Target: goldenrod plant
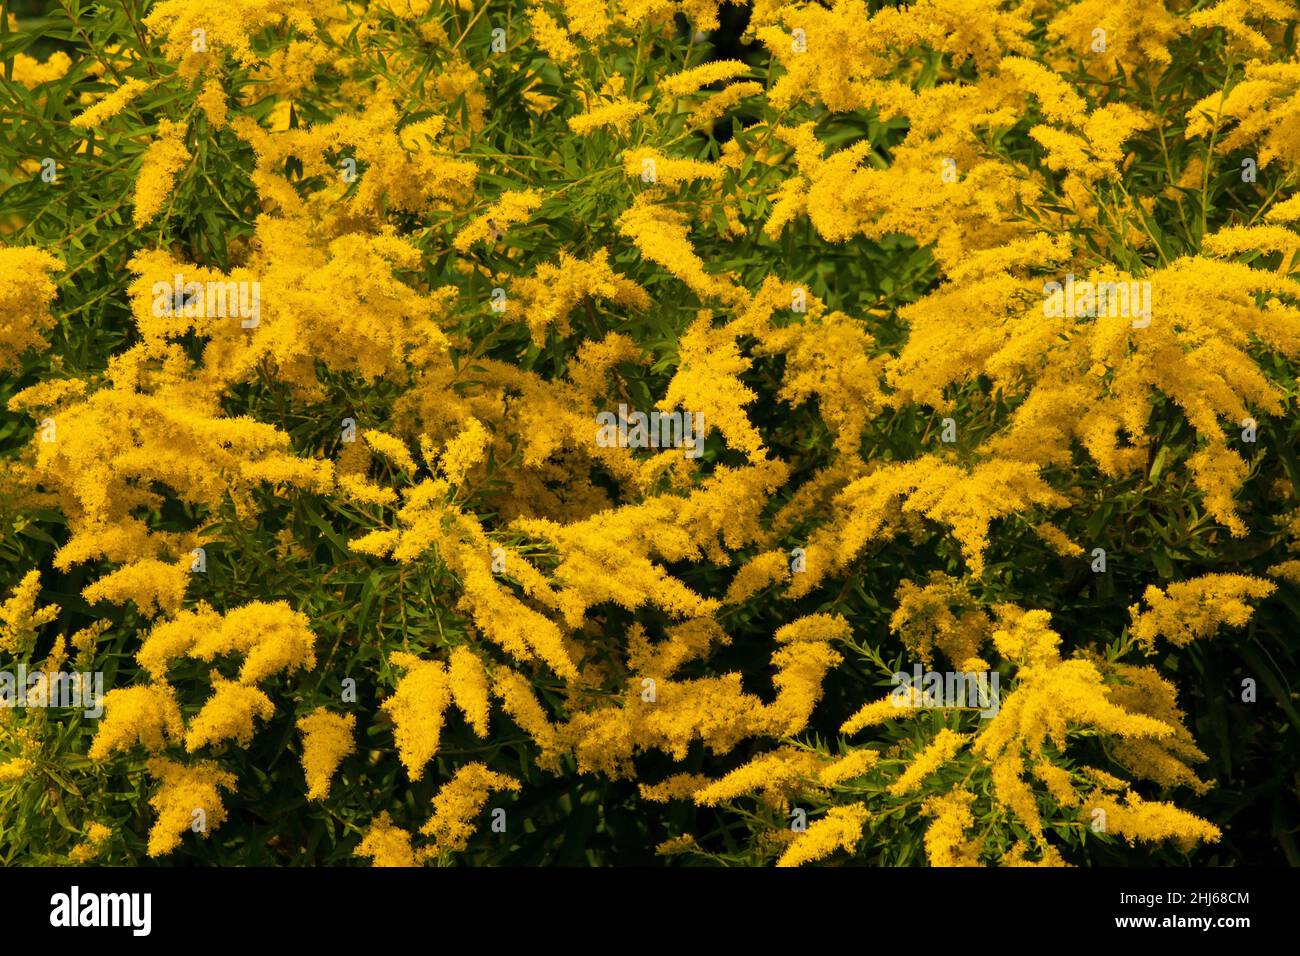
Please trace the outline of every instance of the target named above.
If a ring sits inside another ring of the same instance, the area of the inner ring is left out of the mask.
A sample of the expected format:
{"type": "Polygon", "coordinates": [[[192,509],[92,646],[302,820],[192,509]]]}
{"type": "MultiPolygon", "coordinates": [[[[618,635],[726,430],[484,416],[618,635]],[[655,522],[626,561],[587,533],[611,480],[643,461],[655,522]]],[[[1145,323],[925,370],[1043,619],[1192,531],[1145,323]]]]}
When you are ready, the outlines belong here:
{"type": "Polygon", "coordinates": [[[1048,865],[1300,863],[1296,671],[1299,665],[1300,73],[1295,0],[758,0],[744,5],[705,0],[13,0],[0,20],[0,693],[0,861],[10,864],[410,865],[1048,865]]]}

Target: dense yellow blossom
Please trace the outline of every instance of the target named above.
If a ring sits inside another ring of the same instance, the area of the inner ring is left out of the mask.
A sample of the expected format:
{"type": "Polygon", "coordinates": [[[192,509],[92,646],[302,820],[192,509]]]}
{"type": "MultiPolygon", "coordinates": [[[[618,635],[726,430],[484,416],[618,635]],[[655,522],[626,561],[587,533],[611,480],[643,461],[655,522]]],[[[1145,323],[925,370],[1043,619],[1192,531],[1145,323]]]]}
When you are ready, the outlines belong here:
{"type": "Polygon", "coordinates": [[[264,693],[256,688],[218,678],[214,683],[214,693],[187,725],[185,736],[185,748],[192,752],[204,746],[231,740],[246,748],[253,738],[255,719],[268,719],[274,713],[274,705],[264,693]]]}
{"type": "Polygon", "coordinates": [[[620,216],[618,223],[621,232],[632,241],[647,259],[659,265],[677,277],[703,299],[716,297],[733,301],[739,293],[729,282],[706,272],[702,261],[691,246],[684,217],[672,210],[639,197],[636,203],[620,216]]]}
{"type": "Polygon", "coordinates": [[[131,79],[105,96],[73,119],[72,125],[87,129],[101,124],[106,120],[118,114],[145,90],[148,89],[149,84],[141,80],[131,79]]]}
{"type": "Polygon", "coordinates": [[[33,762],[25,758],[15,758],[0,765],[0,782],[10,782],[19,780],[28,775],[34,766],[33,762]]]}
{"type": "Polygon", "coordinates": [[[1043,827],[1035,796],[1031,788],[1023,779],[1025,768],[1019,756],[1008,752],[993,763],[991,774],[997,804],[1010,809],[1031,834],[1041,839],[1043,827]]]}
{"type": "Polygon", "coordinates": [[[221,801],[220,790],[233,791],[236,777],[208,760],[186,765],[163,758],[153,758],[148,763],[149,774],[160,783],[149,802],[157,814],[157,819],[150,831],[148,845],[149,856],[166,855],[177,847],[186,832],[197,832],[204,838],[227,820],[227,813],[221,801]]]}
{"type": "Polygon", "coordinates": [[[733,79],[746,74],[750,70],[747,65],[737,60],[718,60],[680,72],[664,79],[660,85],[661,91],[670,96],[684,96],[697,91],[712,83],[733,79]]]}
{"type": "Polygon", "coordinates": [[[331,780],[342,759],[355,751],[354,737],[357,718],[353,714],[341,715],[319,708],[310,714],[298,720],[296,724],[303,736],[302,766],[307,779],[309,799],[324,800],[329,796],[331,780]]]}
{"type": "Polygon", "coordinates": [[[877,765],[879,754],[873,750],[860,749],[853,750],[821,769],[818,774],[818,778],[821,783],[829,786],[853,780],[865,774],[877,765]]]}
{"type": "MultiPolygon", "coordinates": [[[[1204,820],[1179,805],[1229,775],[1228,798],[1257,792],[1246,773],[1277,762],[1276,720],[1288,718],[1285,629],[1300,571],[1294,414],[1300,380],[1300,67],[1291,48],[1300,14],[1285,0],[824,1],[696,0],[381,0],[367,4],[272,0],[158,0],[146,10],[108,9],[87,33],[71,9],[21,27],[0,95],[14,101],[0,251],[0,367],[10,379],[0,475],[0,541],[8,562],[0,611],[0,674],[23,664],[48,682],[72,666],[107,678],[103,716],[56,720],[38,706],[0,708],[0,808],[0,839],[78,864],[191,854],[184,836],[229,824],[222,791],[295,815],[283,834],[208,843],[201,858],[366,859],[381,867],[484,861],[553,850],[561,826],[640,827],[662,856],[731,865],[887,860],[938,866],[1091,864],[1095,849],[1164,861],[1220,839],[1222,800],[1203,801],[1204,820]],[[1185,655],[1226,627],[1250,630],[1211,669],[1185,655]],[[673,423],[660,433],[608,427],[615,411],[673,423]],[[73,53],[30,55],[52,36],[73,53]],[[158,812],[145,831],[132,794],[158,812]]],[[[605,860],[604,835],[580,851],[605,860]]]]}
{"type": "Polygon", "coordinates": [[[74,848],[69,854],[70,858],[76,863],[85,863],[95,858],[103,850],[103,845],[113,834],[112,829],[95,821],[87,830],[85,842],[74,848]]]}
{"type": "Polygon", "coordinates": [[[62,269],[62,262],[53,255],[38,249],[0,246],[0,369],[13,368],[28,349],[44,349],[48,344],[42,334],[53,326],[55,320],[48,309],[56,293],[56,286],[47,274],[62,269]]]}
{"type": "Polygon", "coordinates": [[[411,834],[393,823],[390,815],[386,810],[373,821],[356,851],[357,855],[370,858],[375,867],[412,867],[418,865],[417,857],[411,846],[411,834]]]}
{"type": "Polygon", "coordinates": [[[511,290],[521,301],[519,308],[535,342],[541,345],[551,328],[563,335],[570,332],[569,314],[583,301],[590,298],[601,298],[619,306],[642,310],[649,307],[651,301],[641,287],[614,272],[608,263],[608,250],[600,250],[587,260],[583,261],[562,253],[557,263],[540,265],[533,276],[519,279],[512,283],[511,290]]]}
{"type": "Polygon", "coordinates": [[[453,650],[448,662],[448,682],[452,699],[478,736],[487,737],[490,702],[489,697],[489,680],[483,664],[474,652],[462,646],[453,650]]]}
{"type": "Polygon", "coordinates": [[[438,457],[438,466],[444,477],[450,484],[462,484],[470,470],[482,460],[488,450],[489,434],[482,424],[475,419],[469,419],[465,428],[445,445],[438,457]]]}
{"type": "Polygon", "coordinates": [[[105,712],[88,752],[91,760],[104,760],[116,752],[130,749],[138,744],[150,751],[160,751],[170,743],[179,743],[182,735],[182,717],[174,690],[164,682],[112,690],[105,695],[103,703],[105,712]]]}
{"type": "Polygon", "coordinates": [[[579,50],[573,43],[564,29],[544,10],[535,7],[529,14],[532,39],[548,55],[560,64],[571,65],[576,62],[579,56],[579,50]]]}
{"type": "Polygon", "coordinates": [[[966,832],[975,824],[970,808],[975,796],[967,790],[954,790],[944,795],[928,799],[924,805],[924,811],[934,818],[926,830],[924,842],[926,852],[930,865],[938,867],[969,866],[978,865],[980,848],[978,840],[967,839],[966,832]]]}
{"type": "Polygon", "coordinates": [[[904,772],[888,789],[891,794],[899,796],[917,789],[925,778],[948,762],[966,742],[965,736],[944,728],[936,735],[934,739],[909,765],[904,772]]]}
{"type": "Polygon", "coordinates": [[[467,252],[474,243],[489,239],[496,241],[505,228],[513,224],[526,221],[531,213],[542,204],[542,195],[537,189],[518,192],[507,192],[486,212],[475,219],[455,236],[454,245],[458,251],[467,252]]]}
{"type": "Polygon", "coordinates": [[[624,100],[615,100],[595,107],[587,113],[569,118],[569,126],[578,136],[586,136],[605,126],[612,126],[621,133],[626,133],[632,121],[646,112],[648,108],[646,104],[624,100]]]}
{"type": "Polygon", "coordinates": [[[925,663],[932,661],[934,649],[940,650],[951,664],[958,665],[977,654],[990,634],[990,621],[968,590],[957,580],[937,572],[931,574],[929,583],[922,588],[909,581],[904,581],[896,594],[898,605],[890,620],[890,629],[925,663]]]}
{"type": "Polygon", "coordinates": [[[140,177],[137,182],[134,199],[134,220],[137,226],[144,226],[154,219],[162,209],[173,189],[176,176],[192,156],[185,144],[185,126],[163,119],[159,124],[158,136],[145,152],[140,177]]]}
{"type": "Polygon", "coordinates": [[[905,718],[913,715],[914,711],[922,706],[919,691],[910,687],[908,693],[900,697],[892,693],[882,699],[863,704],[839,729],[841,734],[852,735],[868,727],[876,726],[888,720],[905,718]]]}
{"type": "Polygon", "coordinates": [[[251,684],[282,672],[313,668],[316,663],[314,648],[315,638],[305,614],[291,610],[285,601],[271,603],[254,602],[228,612],[218,622],[209,617],[205,620],[210,626],[199,631],[189,653],[199,660],[210,661],[220,655],[238,653],[245,655],[238,677],[242,683],[251,684]]]}
{"type": "Polygon", "coordinates": [[[1199,841],[1217,842],[1221,835],[1219,828],[1170,803],[1142,800],[1130,791],[1122,802],[1107,796],[1098,796],[1086,801],[1085,805],[1090,811],[1099,809],[1105,811],[1106,831],[1123,837],[1131,843],[1137,841],[1153,842],[1170,840],[1188,850],[1199,841]]]}
{"type": "Polygon", "coordinates": [[[841,848],[847,851],[852,852],[870,815],[866,807],[861,804],[847,804],[831,808],[825,817],[813,822],[804,833],[800,834],[777,861],[777,866],[796,866],[822,858],[841,848]]]}
{"type": "Polygon", "coordinates": [[[393,735],[403,764],[412,780],[421,780],[425,766],[437,753],[444,724],[444,712],[450,700],[446,667],[439,661],[424,661],[406,653],[390,654],[390,662],[406,671],[392,694],[382,705],[393,722],[393,735]]]}
{"type": "Polygon", "coordinates": [[[0,650],[16,657],[24,657],[32,651],[35,643],[38,629],[58,617],[61,608],[56,604],[47,605],[38,609],[37,602],[40,589],[40,573],[36,569],[27,572],[6,600],[0,604],[0,650]]]}
{"type": "Polygon", "coordinates": [[[797,792],[803,779],[815,775],[820,762],[816,754],[785,748],[758,757],[722,778],[694,791],[691,795],[696,804],[711,806],[760,790],[768,801],[777,801],[797,792]]]}
{"type": "Polygon", "coordinates": [[[1147,587],[1143,597],[1150,610],[1140,610],[1140,605],[1134,605],[1132,609],[1134,635],[1147,646],[1153,646],[1157,636],[1162,637],[1177,646],[1184,646],[1194,640],[1213,636],[1223,624],[1239,628],[1248,622],[1254,610],[1244,599],[1264,599],[1276,590],[1276,585],[1262,579],[1230,574],[1210,574],[1187,581],[1174,583],[1164,590],[1153,586],[1147,587]]]}
{"type": "Polygon", "coordinates": [[[464,849],[474,829],[471,821],[480,812],[491,793],[504,790],[515,791],[520,789],[519,782],[510,777],[488,770],[482,763],[469,763],[459,767],[453,778],[443,785],[433,799],[434,814],[421,829],[422,834],[432,837],[436,851],[446,852],[464,849]]]}
{"type": "Polygon", "coordinates": [[[47,83],[51,83],[65,76],[72,65],[72,60],[64,51],[55,51],[43,62],[25,54],[16,54],[13,63],[13,80],[30,90],[47,83]]]}

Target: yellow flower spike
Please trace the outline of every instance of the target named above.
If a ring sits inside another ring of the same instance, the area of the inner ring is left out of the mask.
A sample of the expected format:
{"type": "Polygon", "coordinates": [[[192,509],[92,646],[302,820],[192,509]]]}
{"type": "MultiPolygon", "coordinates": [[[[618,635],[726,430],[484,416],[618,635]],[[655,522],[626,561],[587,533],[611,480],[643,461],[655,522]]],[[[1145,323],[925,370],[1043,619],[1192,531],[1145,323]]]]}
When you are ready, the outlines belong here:
{"type": "Polygon", "coordinates": [[[578,61],[579,51],[566,32],[547,12],[538,7],[534,7],[529,14],[532,39],[548,56],[562,66],[572,66],[578,61]]]}
{"type": "Polygon", "coordinates": [[[613,126],[618,133],[626,135],[633,121],[648,111],[646,103],[634,102],[621,97],[594,107],[586,113],[569,117],[568,124],[571,130],[578,136],[588,136],[606,126],[613,126]]]}
{"type": "Polygon", "coordinates": [[[393,823],[388,812],[384,810],[371,824],[356,851],[357,856],[370,858],[374,867],[412,867],[418,865],[419,861],[411,845],[411,834],[393,823]]]}
{"type": "Polygon", "coordinates": [[[247,747],[254,736],[254,719],[268,720],[274,713],[274,703],[259,689],[236,682],[223,680],[214,674],[214,693],[189,723],[185,735],[185,749],[192,753],[202,747],[232,740],[241,747],[247,747]]]}
{"type": "Polygon", "coordinates": [[[35,643],[38,629],[58,617],[60,610],[59,605],[48,605],[38,610],[36,604],[40,588],[40,573],[36,570],[30,570],[14,588],[9,598],[0,605],[0,649],[17,657],[24,657],[31,652],[35,643]]]}
{"type": "Polygon", "coordinates": [[[35,765],[32,761],[25,758],[15,758],[0,764],[0,783],[11,783],[20,780],[29,775],[35,765]]]}
{"type": "Polygon", "coordinates": [[[859,803],[832,807],[824,817],[813,822],[785,851],[776,864],[780,867],[792,867],[824,858],[838,849],[852,852],[861,836],[862,831],[871,815],[865,806],[859,803]]]}
{"type": "Polygon", "coordinates": [[[944,795],[928,799],[923,806],[923,813],[934,818],[925,833],[924,842],[927,858],[932,867],[962,867],[979,865],[980,841],[966,839],[966,832],[974,826],[974,818],[970,808],[974,801],[974,794],[964,790],[954,790],[944,795]]]}
{"type": "Polygon", "coordinates": [[[531,213],[541,206],[543,199],[541,192],[537,190],[505,192],[496,203],[485,213],[476,218],[456,235],[453,244],[457,251],[465,253],[477,242],[489,240],[495,243],[507,226],[527,221],[531,213]]]}
{"type": "Polygon", "coordinates": [[[418,468],[405,443],[400,439],[376,430],[366,430],[362,433],[366,443],[375,451],[388,459],[409,475],[414,476],[418,468]]]}
{"type": "Polygon", "coordinates": [[[116,689],[108,692],[103,699],[104,715],[100,722],[88,753],[91,760],[103,761],[115,753],[128,750],[138,744],[150,751],[160,751],[169,744],[179,743],[182,739],[183,727],[179,705],[173,688],[161,681],[151,684],[116,689]]]}
{"type": "Polygon", "coordinates": [[[0,370],[16,369],[19,359],[29,350],[43,350],[49,345],[42,333],[50,329],[56,322],[49,310],[56,293],[56,287],[49,274],[63,269],[62,261],[48,252],[29,247],[0,247],[0,370]]]}
{"type": "Polygon", "coordinates": [[[473,831],[472,820],[481,811],[491,793],[502,791],[519,791],[521,784],[509,776],[488,770],[482,763],[471,763],[458,768],[452,779],[443,785],[433,799],[434,814],[421,829],[421,833],[434,838],[434,848],[439,852],[452,852],[464,850],[473,831]]]}
{"type": "Polygon", "coordinates": [[[177,174],[191,160],[191,155],[185,144],[186,129],[184,125],[164,119],[159,122],[157,137],[146,151],[133,199],[135,224],[139,227],[145,226],[158,216],[172,191],[177,174]]]}
{"type": "Polygon", "coordinates": [[[453,650],[448,663],[448,677],[450,690],[453,700],[477,735],[484,738],[488,737],[489,699],[489,682],[487,672],[478,656],[467,647],[462,645],[453,650]]]}
{"type": "Polygon", "coordinates": [[[968,740],[968,735],[960,734],[945,728],[939,732],[925,749],[921,751],[903,773],[887,790],[891,795],[901,796],[919,788],[924,779],[950,761],[968,740]]]}
{"type": "Polygon", "coordinates": [[[1010,809],[1031,833],[1041,841],[1043,830],[1042,820],[1034,793],[1023,779],[1025,768],[1020,756],[1009,752],[1004,754],[993,763],[991,774],[994,786],[994,796],[998,805],[1010,809]]]}
{"type": "Polygon", "coordinates": [[[390,664],[404,669],[406,673],[399,681],[393,694],[383,702],[382,707],[392,719],[394,737],[402,763],[412,781],[421,780],[426,764],[437,754],[444,722],[444,712],[450,700],[446,669],[440,661],[424,661],[404,652],[389,655],[390,664]]]}
{"type": "Polygon", "coordinates": [[[823,785],[832,786],[861,777],[875,767],[879,759],[879,754],[874,750],[858,749],[849,752],[818,771],[818,779],[823,785]]]}
{"type": "Polygon", "coordinates": [[[1153,586],[1147,588],[1143,596],[1149,610],[1140,610],[1140,605],[1132,606],[1133,633],[1146,647],[1153,648],[1157,637],[1161,636],[1177,647],[1185,646],[1194,640],[1212,637],[1224,624],[1239,629],[1247,624],[1255,611],[1245,600],[1266,598],[1276,590],[1276,585],[1263,579],[1237,574],[1208,574],[1186,581],[1173,583],[1163,590],[1153,586]]]}
{"type": "Polygon", "coordinates": [[[760,790],[766,801],[774,805],[798,792],[806,779],[814,777],[821,762],[817,754],[792,748],[781,748],[755,758],[743,766],[693,792],[690,797],[700,806],[713,806],[760,790]]]}
{"type": "Polygon", "coordinates": [[[256,601],[232,610],[221,617],[220,623],[199,635],[189,650],[189,655],[200,660],[211,661],[218,656],[234,652],[245,655],[239,675],[240,683],[252,684],[279,673],[313,669],[316,663],[314,648],[315,638],[306,615],[291,609],[285,601],[269,602],[256,601]]]}
{"type": "Polygon", "coordinates": [[[1180,809],[1168,802],[1145,801],[1129,790],[1121,802],[1109,796],[1096,795],[1083,801],[1084,817],[1090,821],[1101,819],[1093,814],[1098,809],[1104,812],[1104,831],[1123,837],[1131,844],[1140,841],[1153,843],[1169,841],[1188,852],[1199,842],[1215,843],[1222,837],[1219,828],[1187,811],[1180,809]]]}
{"type": "Polygon", "coordinates": [[[330,712],[321,707],[297,721],[296,725],[303,736],[302,764],[308,785],[308,799],[323,800],[329,796],[331,778],[344,758],[355,751],[354,737],[356,724],[355,714],[341,715],[330,712]]]}
{"type": "Polygon", "coordinates": [[[87,829],[85,842],[73,848],[69,855],[74,862],[81,863],[86,863],[98,856],[104,848],[104,844],[113,834],[113,829],[97,822],[92,822],[87,829]]]}
{"type": "Polygon", "coordinates": [[[150,84],[139,79],[131,79],[98,101],[92,106],[73,118],[71,122],[72,126],[85,129],[100,125],[106,120],[118,114],[144,91],[149,88],[150,84]]]}
{"type": "Polygon", "coordinates": [[[186,765],[163,758],[153,758],[147,764],[149,774],[159,782],[159,786],[149,802],[159,816],[149,833],[148,854],[152,857],[164,856],[180,846],[182,836],[189,832],[196,832],[206,839],[212,831],[224,823],[228,815],[221,801],[220,790],[234,791],[236,777],[209,760],[186,765]]]}

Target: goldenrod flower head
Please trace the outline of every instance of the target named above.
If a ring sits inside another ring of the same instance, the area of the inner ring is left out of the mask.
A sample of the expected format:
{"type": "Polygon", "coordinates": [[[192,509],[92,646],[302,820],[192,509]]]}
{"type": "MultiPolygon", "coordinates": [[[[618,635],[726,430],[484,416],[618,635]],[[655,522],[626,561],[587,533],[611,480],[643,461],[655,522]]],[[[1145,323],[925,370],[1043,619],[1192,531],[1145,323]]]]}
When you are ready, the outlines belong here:
{"type": "Polygon", "coordinates": [[[803,782],[808,778],[814,777],[821,762],[816,754],[793,748],[782,748],[760,756],[716,781],[694,791],[690,796],[700,806],[713,806],[759,790],[769,804],[777,805],[799,791],[803,782]]]}
{"type": "Polygon", "coordinates": [[[297,721],[297,727],[303,735],[302,765],[308,782],[308,799],[325,800],[329,794],[332,776],[344,758],[355,751],[354,737],[357,718],[353,714],[339,715],[326,710],[322,707],[297,721]]]}
{"type": "Polygon", "coordinates": [[[626,134],[632,122],[647,111],[648,107],[643,103],[620,98],[594,107],[586,113],[570,117],[567,122],[571,130],[579,136],[588,136],[604,126],[612,126],[621,134],[626,134]]]}
{"type": "Polygon", "coordinates": [[[55,51],[42,63],[29,55],[20,53],[15,56],[13,62],[13,80],[30,90],[47,83],[56,81],[64,77],[74,63],[65,51],[55,51]]]}
{"type": "Polygon", "coordinates": [[[181,715],[174,689],[165,683],[156,683],[116,689],[108,692],[103,699],[104,715],[100,722],[88,754],[91,760],[102,761],[118,751],[128,750],[138,744],[150,751],[159,751],[168,745],[180,742],[183,728],[181,715]]]}
{"type": "Polygon", "coordinates": [[[718,60],[685,70],[668,77],[659,84],[659,89],[670,96],[680,97],[693,93],[712,83],[733,79],[748,73],[750,68],[743,62],[736,60],[718,60]]]}
{"type": "Polygon", "coordinates": [[[106,120],[118,114],[145,90],[149,88],[149,83],[136,79],[130,79],[71,120],[73,126],[86,129],[100,125],[106,120]]]}
{"type": "Polygon", "coordinates": [[[892,795],[901,796],[919,788],[921,784],[926,778],[952,759],[960,748],[967,742],[968,737],[945,728],[940,731],[923,751],[919,753],[899,778],[888,789],[892,795]]]}
{"type": "Polygon", "coordinates": [[[375,867],[412,867],[418,865],[417,857],[411,846],[411,834],[393,823],[389,813],[385,810],[371,824],[356,851],[356,855],[370,858],[375,867]]]}
{"type": "Polygon", "coordinates": [[[134,199],[134,221],[137,226],[147,225],[159,214],[172,191],[176,176],[192,156],[185,144],[186,126],[164,119],[159,122],[157,137],[145,152],[140,174],[136,184],[134,199]]]}
{"type": "Polygon", "coordinates": [[[1150,585],[1142,595],[1150,610],[1140,610],[1140,604],[1131,608],[1134,635],[1148,647],[1154,647],[1156,636],[1162,636],[1176,646],[1184,646],[1194,640],[1213,636],[1224,625],[1239,628],[1248,623],[1255,610],[1245,600],[1266,598],[1276,590],[1276,585],[1259,578],[1234,574],[1209,574],[1187,581],[1174,583],[1164,590],[1150,585]]]}
{"type": "Polygon", "coordinates": [[[96,857],[104,849],[103,845],[113,834],[113,829],[97,822],[92,822],[87,829],[85,842],[73,848],[69,855],[74,862],[85,863],[96,857]]]}
{"type": "Polygon", "coordinates": [[[450,700],[446,668],[439,661],[425,661],[406,653],[390,654],[390,663],[406,670],[393,694],[381,704],[392,720],[394,737],[401,759],[412,781],[422,779],[425,765],[437,754],[444,722],[444,712],[450,700]]]}
{"type": "Polygon", "coordinates": [[[1172,841],[1186,852],[1199,842],[1217,842],[1222,834],[1219,828],[1187,811],[1181,809],[1168,802],[1145,801],[1129,790],[1122,803],[1110,796],[1095,795],[1084,802],[1084,808],[1089,814],[1098,808],[1105,812],[1106,831],[1123,837],[1131,844],[1138,841],[1153,842],[1172,841]]]}
{"type": "Polygon", "coordinates": [[[478,656],[467,647],[462,645],[453,650],[448,663],[448,679],[452,699],[476,734],[481,737],[488,737],[489,699],[489,680],[486,670],[478,656]]]}
{"type": "Polygon", "coordinates": [[[204,746],[232,740],[242,747],[247,747],[254,735],[254,719],[268,719],[274,714],[274,704],[260,689],[237,682],[221,680],[219,676],[214,681],[214,691],[212,696],[189,722],[185,735],[185,749],[191,753],[204,746]]]}
{"type": "Polygon", "coordinates": [[[9,598],[0,605],[0,649],[16,657],[25,657],[33,650],[38,629],[58,617],[60,610],[59,605],[50,605],[37,609],[36,605],[40,587],[40,573],[36,570],[30,570],[14,588],[9,598]]]}
{"type": "Polygon", "coordinates": [[[480,812],[491,793],[503,790],[518,791],[521,783],[511,777],[491,771],[482,763],[469,763],[458,768],[452,779],[443,785],[433,799],[434,814],[421,829],[421,833],[434,839],[433,849],[438,852],[452,852],[463,850],[473,832],[472,820],[480,812]]]}
{"type": "Polygon", "coordinates": [[[314,648],[315,638],[306,615],[292,610],[285,601],[263,602],[257,601],[232,610],[223,615],[218,624],[209,617],[202,621],[210,626],[203,629],[189,650],[190,656],[206,661],[234,652],[245,655],[239,674],[240,683],[252,684],[279,673],[314,668],[316,663],[314,648]]]}
{"type": "Polygon", "coordinates": [[[932,867],[978,866],[981,846],[980,840],[967,840],[965,833],[974,826],[974,818],[970,808],[974,800],[974,794],[966,790],[957,789],[943,795],[926,799],[922,812],[935,818],[925,832],[924,843],[928,860],[932,867]]]}
{"type": "Polygon", "coordinates": [[[456,235],[453,245],[456,250],[463,253],[468,251],[475,243],[489,239],[496,242],[506,227],[516,223],[527,221],[531,213],[541,206],[543,198],[539,190],[508,191],[486,212],[476,218],[456,235]]]}
{"type": "Polygon", "coordinates": [[[0,783],[10,783],[20,780],[29,775],[34,766],[31,760],[24,758],[15,758],[0,764],[0,783]]]}
{"type": "Polygon", "coordinates": [[[41,333],[52,327],[55,320],[48,310],[56,294],[56,287],[48,274],[63,269],[62,261],[44,250],[20,247],[0,247],[0,370],[16,367],[19,358],[30,349],[43,350],[48,344],[41,333]]]}
{"type": "Polygon", "coordinates": [[[563,28],[544,10],[538,5],[529,12],[532,39],[545,53],[558,63],[565,66],[570,66],[576,63],[579,57],[579,51],[563,28]]]}
{"type": "Polygon", "coordinates": [[[837,849],[842,849],[852,852],[861,836],[862,830],[870,817],[870,813],[864,805],[859,803],[832,807],[825,816],[809,825],[806,831],[799,835],[778,860],[777,866],[786,867],[796,866],[826,857],[837,849]]]}
{"type": "Polygon", "coordinates": [[[221,801],[219,790],[234,791],[236,778],[211,761],[200,761],[188,765],[161,758],[152,758],[147,765],[150,775],[159,781],[159,787],[149,802],[159,816],[149,833],[148,854],[153,857],[165,855],[177,848],[185,832],[198,832],[204,839],[227,819],[227,813],[221,801]]]}

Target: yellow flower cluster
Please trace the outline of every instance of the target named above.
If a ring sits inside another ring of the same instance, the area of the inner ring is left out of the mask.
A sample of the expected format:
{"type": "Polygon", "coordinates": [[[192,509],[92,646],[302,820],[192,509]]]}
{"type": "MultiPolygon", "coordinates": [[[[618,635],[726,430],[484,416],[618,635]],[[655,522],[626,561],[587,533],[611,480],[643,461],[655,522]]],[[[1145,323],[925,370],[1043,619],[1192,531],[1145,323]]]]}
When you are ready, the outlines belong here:
{"type": "MultiPolygon", "coordinates": [[[[909,825],[931,865],[1063,865],[1095,810],[1111,836],[1187,850],[1220,837],[1215,824],[1138,788],[1209,788],[1167,661],[1127,659],[1271,619],[1260,608],[1300,572],[1271,552],[1300,529],[1266,509],[1295,509],[1294,414],[1300,357],[1300,134],[1294,3],[923,0],[904,6],[849,0],[751,3],[748,61],[700,58],[695,37],[720,28],[720,0],[518,0],[500,34],[473,3],[163,0],[87,74],[64,55],[14,58],[12,78],[27,91],[97,77],[57,127],[82,164],[122,164],[130,231],[89,255],[81,232],[40,243],[43,213],[0,225],[22,243],[0,247],[0,368],[16,377],[6,408],[29,419],[0,462],[5,554],[21,555],[0,608],[0,656],[112,668],[117,680],[86,751],[95,768],[153,781],[147,853],[160,857],[226,823],[262,745],[299,746],[293,779],[315,820],[347,823],[344,852],[386,867],[444,863],[473,850],[487,805],[553,774],[633,779],[647,805],[681,800],[749,827],[744,859],[790,867],[879,848],[909,825]],[[1173,118],[1131,83],[1203,48],[1222,53],[1223,88],[1189,94],[1173,118]],[[605,442],[596,422],[614,409],[701,424],[691,440],[605,442]],[[994,701],[934,699],[920,686],[882,688],[916,664],[992,688],[994,701]],[[51,634],[64,609],[41,601],[42,574],[53,594],[103,620],[51,634]],[[1252,174],[1222,217],[1210,211],[1243,150],[1252,174]],[[104,323],[80,283],[111,272],[104,323]]],[[[0,785],[33,788],[48,763],[42,716],[3,716],[0,785]]],[[[134,836],[86,817],[68,859],[98,861],[134,836]]],[[[709,836],[673,833],[661,852],[710,855],[709,836]]]]}
{"type": "Polygon", "coordinates": [[[0,369],[14,368],[27,349],[45,349],[49,345],[41,333],[51,328],[55,321],[49,309],[57,289],[49,274],[62,269],[62,262],[47,252],[35,248],[0,247],[0,369]]]}
{"type": "Polygon", "coordinates": [[[331,779],[343,759],[355,750],[354,738],[356,722],[355,714],[341,715],[332,713],[321,708],[300,719],[296,724],[304,737],[302,763],[308,784],[308,799],[325,800],[329,794],[331,779]]]}
{"type": "Polygon", "coordinates": [[[1137,604],[1132,608],[1134,636],[1150,647],[1159,635],[1179,647],[1196,639],[1211,637],[1225,624],[1234,627],[1243,627],[1254,612],[1245,599],[1264,599],[1277,590],[1276,585],[1263,579],[1231,574],[1209,574],[1187,581],[1174,583],[1163,591],[1153,586],[1147,588],[1143,596],[1150,610],[1140,610],[1137,604]]]}
{"type": "Polygon", "coordinates": [[[220,769],[216,763],[207,760],[185,765],[163,758],[153,758],[148,763],[149,774],[159,781],[159,788],[149,802],[159,817],[149,833],[148,850],[150,856],[163,856],[179,846],[183,833],[194,832],[205,838],[216,828],[226,821],[228,815],[222,803],[220,790],[232,790],[236,784],[234,775],[220,769]]]}

